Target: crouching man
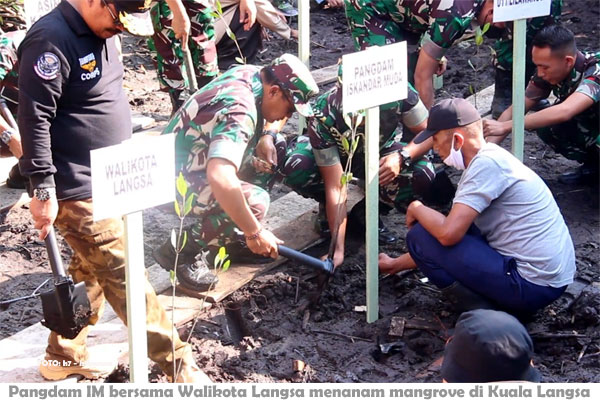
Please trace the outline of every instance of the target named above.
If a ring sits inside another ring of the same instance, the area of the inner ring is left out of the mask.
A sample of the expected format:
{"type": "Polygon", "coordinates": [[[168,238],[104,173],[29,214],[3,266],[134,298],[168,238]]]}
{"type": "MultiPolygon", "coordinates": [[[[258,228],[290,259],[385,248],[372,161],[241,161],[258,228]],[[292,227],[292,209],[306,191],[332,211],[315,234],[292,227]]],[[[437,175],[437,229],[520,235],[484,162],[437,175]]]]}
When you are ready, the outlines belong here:
{"type": "MultiPolygon", "coordinates": [[[[217,281],[217,277],[212,273],[205,256],[210,249],[226,246],[232,262],[265,262],[265,257],[277,258],[279,240],[269,231],[263,228],[260,221],[266,214],[269,204],[269,193],[260,187],[242,180],[238,176],[239,169],[245,154],[251,152],[257,147],[262,147],[265,140],[273,140],[269,135],[263,135],[263,121],[272,122],[288,118],[296,111],[308,118],[313,115],[308,99],[318,92],[318,88],[307,67],[296,56],[285,54],[263,68],[247,65],[232,68],[195,93],[172,118],[163,133],[175,133],[176,170],[181,171],[192,191],[196,194],[192,212],[200,218],[189,228],[188,243],[177,259],[179,265],[176,272],[181,287],[193,291],[206,291],[217,281]],[[263,256],[257,260],[251,259],[253,255],[263,256]]],[[[169,241],[154,252],[154,257],[164,269],[172,269],[175,262],[175,253],[169,241]]]]}
{"type": "Polygon", "coordinates": [[[550,191],[540,177],[505,150],[484,140],[481,118],[475,108],[464,99],[447,99],[439,102],[431,109],[427,129],[415,138],[415,144],[433,136],[433,147],[447,165],[464,171],[458,185],[451,209],[447,217],[417,201],[411,202],[406,215],[406,223],[410,229],[406,240],[409,253],[394,259],[380,254],[380,269],[387,274],[418,267],[448,298],[460,310],[483,308],[499,308],[518,314],[530,314],[547,305],[559,297],[573,280],[575,269],[574,248],[568,230],[550,191]]]}

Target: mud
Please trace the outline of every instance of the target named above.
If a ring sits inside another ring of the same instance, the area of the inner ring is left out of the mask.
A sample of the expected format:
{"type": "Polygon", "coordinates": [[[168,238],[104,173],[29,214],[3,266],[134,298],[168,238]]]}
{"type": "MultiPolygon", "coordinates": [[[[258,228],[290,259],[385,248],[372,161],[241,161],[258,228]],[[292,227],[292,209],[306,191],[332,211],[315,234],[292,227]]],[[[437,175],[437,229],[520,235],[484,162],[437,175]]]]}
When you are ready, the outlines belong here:
{"type": "MultiPolygon", "coordinates": [[[[215,382],[439,382],[439,360],[458,315],[449,309],[434,286],[424,281],[418,272],[379,278],[380,319],[371,324],[366,324],[364,245],[356,237],[347,244],[348,254],[343,265],[332,278],[317,304],[310,304],[318,284],[316,274],[309,268],[290,262],[256,279],[226,299],[240,306],[234,318],[244,328],[231,330],[224,304],[218,304],[201,315],[193,327],[191,323],[179,329],[182,336],[190,338],[198,364],[215,382]],[[388,335],[392,317],[404,318],[406,325],[402,337],[388,335]]],[[[578,166],[555,154],[532,134],[525,136],[525,162],[547,182],[561,209],[574,241],[577,259],[577,284],[550,306],[537,313],[526,325],[534,340],[536,354],[533,360],[547,382],[596,382],[600,380],[600,299],[598,187],[566,186],[558,182],[557,175],[578,166]]],[[[50,275],[44,245],[38,238],[25,207],[0,215],[0,299],[28,295],[50,275]]],[[[169,97],[159,91],[150,57],[143,40],[125,37],[126,86],[133,109],[163,122],[170,114],[169,97]]],[[[470,96],[469,85],[481,89],[493,83],[493,70],[488,66],[489,56],[470,41],[451,50],[448,55],[449,65],[439,97],[470,96]],[[470,59],[481,70],[476,72],[467,64],[470,59]]],[[[342,54],[352,51],[353,47],[342,10],[321,10],[311,13],[312,69],[334,64],[342,54]]],[[[575,32],[580,49],[598,48],[599,6],[596,0],[565,0],[563,22],[575,32]]],[[[144,211],[146,263],[152,264],[151,250],[164,242],[177,221],[170,205],[144,211]]],[[[0,338],[4,338],[42,319],[40,301],[33,299],[14,304],[0,313],[0,338]]],[[[383,246],[382,250],[396,256],[406,251],[404,215],[393,210],[383,221],[401,238],[395,246],[383,246]]],[[[272,39],[260,57],[265,63],[284,51],[295,53],[295,42],[272,39]]],[[[127,366],[122,366],[109,381],[127,381],[127,366]]],[[[72,252],[59,237],[62,258],[68,262],[72,252]]],[[[156,366],[151,366],[152,381],[167,381],[156,366]]],[[[325,254],[327,247],[326,243],[310,250],[313,255],[325,254]]],[[[284,130],[290,134],[298,131],[294,120],[284,130]]],[[[286,192],[286,188],[276,188],[276,193],[286,192]]]]}

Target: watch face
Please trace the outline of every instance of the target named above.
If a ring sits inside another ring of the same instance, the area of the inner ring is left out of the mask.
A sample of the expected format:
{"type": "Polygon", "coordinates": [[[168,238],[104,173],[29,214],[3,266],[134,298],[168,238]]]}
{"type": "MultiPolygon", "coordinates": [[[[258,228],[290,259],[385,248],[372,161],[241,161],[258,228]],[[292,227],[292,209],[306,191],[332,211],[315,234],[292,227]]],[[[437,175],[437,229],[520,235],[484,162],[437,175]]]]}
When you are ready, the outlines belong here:
{"type": "Polygon", "coordinates": [[[41,201],[46,201],[50,198],[50,194],[48,190],[44,189],[35,189],[34,194],[37,199],[41,201]]]}
{"type": "Polygon", "coordinates": [[[8,145],[9,142],[13,133],[8,130],[7,130],[1,133],[0,140],[2,140],[2,142],[8,145]]]}

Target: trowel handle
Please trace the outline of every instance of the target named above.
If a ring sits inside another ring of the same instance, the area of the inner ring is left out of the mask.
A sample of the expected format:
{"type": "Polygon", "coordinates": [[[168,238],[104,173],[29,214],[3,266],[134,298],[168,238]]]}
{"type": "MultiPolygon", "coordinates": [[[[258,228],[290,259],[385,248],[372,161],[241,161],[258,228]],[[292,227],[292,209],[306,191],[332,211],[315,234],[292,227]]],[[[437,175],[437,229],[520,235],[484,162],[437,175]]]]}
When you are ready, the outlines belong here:
{"type": "Polygon", "coordinates": [[[317,269],[325,272],[329,274],[333,274],[333,262],[329,259],[324,261],[317,258],[313,257],[292,249],[285,246],[279,245],[278,247],[278,251],[280,255],[287,258],[292,259],[300,263],[317,269]]]}
{"type": "Polygon", "coordinates": [[[56,238],[55,231],[53,226],[51,226],[45,240],[46,247],[52,271],[54,278],[62,277],[66,277],[66,275],[60,254],[56,238]]]}

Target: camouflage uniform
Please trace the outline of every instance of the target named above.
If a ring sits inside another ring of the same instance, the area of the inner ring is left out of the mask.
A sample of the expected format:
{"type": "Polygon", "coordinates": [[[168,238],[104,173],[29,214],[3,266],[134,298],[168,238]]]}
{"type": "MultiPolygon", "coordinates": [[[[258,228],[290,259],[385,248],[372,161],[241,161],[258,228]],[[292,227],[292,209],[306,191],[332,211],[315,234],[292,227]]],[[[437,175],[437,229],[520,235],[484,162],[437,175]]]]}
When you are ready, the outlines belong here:
{"type": "MultiPolygon", "coordinates": [[[[313,107],[315,117],[310,120],[308,128],[308,135],[300,138],[291,145],[282,168],[284,183],[306,197],[311,197],[321,202],[325,202],[324,185],[318,167],[339,164],[346,165],[347,155],[341,144],[341,136],[350,129],[344,120],[341,110],[342,100],[342,87],[338,84],[329,91],[318,97],[313,107]]],[[[427,117],[427,111],[413,87],[409,85],[408,99],[398,101],[380,106],[380,153],[382,157],[401,150],[406,143],[402,142],[402,134],[397,128],[400,123],[410,126],[415,126],[423,122],[427,117]]],[[[417,194],[422,196],[435,176],[433,165],[428,160],[422,159],[414,162],[409,168],[402,169],[400,174],[390,183],[380,188],[380,200],[391,206],[404,207],[417,194]]],[[[359,128],[358,133],[361,137],[352,165],[352,172],[356,177],[364,178],[364,125],[359,128]]]]}
{"type": "MultiPolygon", "coordinates": [[[[513,27],[512,22],[508,22],[506,29],[502,29],[502,36],[494,43],[494,56],[493,63],[495,67],[495,87],[494,96],[492,104],[492,116],[497,119],[498,116],[512,104],[512,91],[513,37],[513,27]]],[[[542,28],[559,22],[562,10],[563,0],[552,0],[550,15],[533,18],[527,21],[526,36],[526,81],[530,79],[535,71],[535,65],[532,60],[531,55],[531,44],[534,37],[542,28]]]]}
{"type": "Polygon", "coordinates": [[[598,166],[598,153],[600,146],[600,108],[598,104],[600,100],[600,52],[591,53],[577,53],[575,65],[568,77],[557,85],[552,85],[540,78],[536,73],[528,84],[525,94],[528,98],[538,101],[547,98],[551,92],[558,98],[555,104],[563,102],[572,94],[576,92],[585,94],[594,100],[594,104],[571,120],[561,124],[538,129],[536,132],[540,138],[557,152],[569,159],[589,163],[594,166],[598,166]]]}
{"type": "MultiPolygon", "coordinates": [[[[106,299],[110,303],[116,314],[123,322],[127,323],[126,301],[124,231],[123,219],[107,219],[93,222],[92,199],[87,200],[67,200],[59,201],[59,210],[55,224],[58,229],[74,252],[69,268],[69,273],[75,282],[85,281],[87,294],[92,308],[91,325],[95,325],[100,319],[103,313],[106,299]]],[[[150,283],[146,279],[145,290],[147,311],[146,318],[149,357],[158,364],[165,373],[172,377],[172,323],[161,305],[150,283]]],[[[63,365],[87,365],[101,369],[107,366],[95,364],[93,360],[88,361],[86,342],[90,327],[88,325],[73,339],[67,339],[51,331],[48,340],[46,359],[56,361],[63,365]]],[[[191,346],[181,341],[175,330],[174,342],[175,358],[189,365],[194,365],[191,346]]]]}
{"type": "Polygon", "coordinates": [[[380,46],[406,40],[408,45],[409,65],[409,76],[412,83],[419,50],[422,48],[426,53],[437,60],[441,59],[454,42],[462,36],[471,25],[485,0],[452,0],[443,2],[426,0],[344,0],[346,13],[357,51],[375,45],[380,46]]]}
{"type": "MultiPolygon", "coordinates": [[[[163,133],[175,133],[176,170],[182,172],[192,191],[196,194],[193,213],[200,216],[200,221],[192,227],[192,237],[201,248],[210,245],[223,246],[233,238],[236,227],[230,218],[217,203],[207,179],[206,168],[210,158],[220,158],[230,161],[239,171],[243,160],[248,160],[252,155],[259,137],[254,133],[263,131],[263,119],[261,107],[263,95],[263,85],[260,67],[245,65],[232,68],[194,94],[174,116],[163,133]]],[[[306,116],[312,115],[310,107],[307,102],[309,97],[319,91],[305,66],[295,56],[283,55],[275,60],[267,67],[276,83],[292,100],[297,111],[306,116]],[[304,71],[297,70],[298,64],[304,71]]],[[[266,215],[270,200],[267,191],[254,184],[241,180],[242,191],[251,210],[259,221],[266,215]]]]}
{"type": "MultiPolygon", "coordinates": [[[[151,15],[155,33],[148,41],[149,48],[157,53],[156,59],[158,76],[161,90],[169,92],[174,99],[179,99],[181,94],[189,85],[187,81],[187,74],[185,70],[184,55],[171,27],[172,19],[172,14],[165,0],[158,0],[151,10],[151,15]]],[[[218,69],[214,25],[214,20],[212,8],[214,4],[214,0],[182,0],[186,11],[191,23],[191,31],[188,45],[198,81],[200,87],[218,75],[218,69]]]]}

